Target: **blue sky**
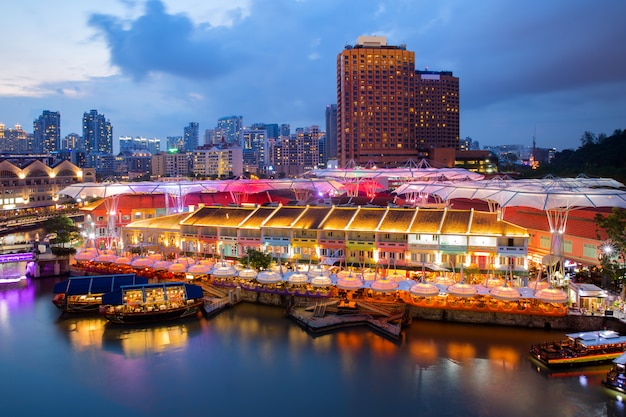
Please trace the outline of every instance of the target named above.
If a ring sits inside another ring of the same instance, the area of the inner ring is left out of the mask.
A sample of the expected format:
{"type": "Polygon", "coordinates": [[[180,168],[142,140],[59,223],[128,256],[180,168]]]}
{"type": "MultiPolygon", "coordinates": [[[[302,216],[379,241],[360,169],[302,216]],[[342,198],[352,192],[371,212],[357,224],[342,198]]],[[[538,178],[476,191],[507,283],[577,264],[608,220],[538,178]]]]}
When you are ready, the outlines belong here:
{"type": "Polygon", "coordinates": [[[461,79],[461,137],[470,136],[482,145],[531,144],[534,134],[539,147],[578,148],[583,131],[611,134],[615,129],[626,129],[626,2],[622,0],[526,0],[436,1],[406,0],[163,0],[107,0],[96,2],[65,0],[49,4],[41,0],[4,1],[0,8],[3,21],[0,48],[4,56],[0,78],[0,121],[10,128],[18,122],[30,133],[33,120],[44,110],[61,111],[63,135],[81,131],[82,113],[95,108],[112,122],[115,136],[161,137],[181,135],[188,122],[199,122],[201,130],[214,127],[219,116],[242,115],[246,126],[256,122],[291,124],[292,129],[318,124],[323,130],[325,105],[336,102],[336,56],[348,44],[354,44],[359,35],[385,35],[390,45],[404,44],[415,53],[417,68],[452,71],[461,79]]]}

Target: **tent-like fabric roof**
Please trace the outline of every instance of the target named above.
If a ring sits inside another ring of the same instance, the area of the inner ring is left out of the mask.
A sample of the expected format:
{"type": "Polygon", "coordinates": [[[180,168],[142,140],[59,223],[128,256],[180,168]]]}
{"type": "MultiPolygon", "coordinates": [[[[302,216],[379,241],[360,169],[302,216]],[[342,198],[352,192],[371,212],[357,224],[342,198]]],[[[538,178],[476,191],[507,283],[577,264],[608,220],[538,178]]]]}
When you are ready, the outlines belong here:
{"type": "Polygon", "coordinates": [[[615,188],[598,188],[598,184],[619,186],[624,187],[621,183],[611,180],[569,179],[546,178],[533,180],[514,180],[496,179],[481,181],[474,181],[454,182],[450,181],[438,182],[415,182],[404,184],[394,191],[399,195],[413,193],[435,195],[444,201],[456,198],[488,200],[496,203],[503,208],[509,206],[524,206],[544,210],[579,207],[626,207],[626,191],[615,188]]]}
{"type": "Polygon", "coordinates": [[[139,277],[134,274],[115,274],[111,275],[73,277],[55,284],[53,291],[55,293],[64,293],[68,295],[103,294],[119,288],[123,285],[127,285],[144,284],[148,283],[148,278],[143,277],[139,277]]]}

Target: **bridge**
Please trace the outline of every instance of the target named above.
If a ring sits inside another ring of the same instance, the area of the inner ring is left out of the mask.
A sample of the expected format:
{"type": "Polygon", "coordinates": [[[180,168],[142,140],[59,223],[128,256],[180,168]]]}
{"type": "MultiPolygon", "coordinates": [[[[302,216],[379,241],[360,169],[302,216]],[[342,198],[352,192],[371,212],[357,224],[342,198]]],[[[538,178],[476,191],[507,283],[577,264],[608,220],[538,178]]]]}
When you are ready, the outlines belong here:
{"type": "MultiPolygon", "coordinates": [[[[0,254],[0,264],[5,263],[11,263],[26,262],[35,260],[35,254],[32,252],[24,252],[22,253],[0,254]]],[[[31,249],[32,249],[32,245],[29,245],[31,249]]]]}

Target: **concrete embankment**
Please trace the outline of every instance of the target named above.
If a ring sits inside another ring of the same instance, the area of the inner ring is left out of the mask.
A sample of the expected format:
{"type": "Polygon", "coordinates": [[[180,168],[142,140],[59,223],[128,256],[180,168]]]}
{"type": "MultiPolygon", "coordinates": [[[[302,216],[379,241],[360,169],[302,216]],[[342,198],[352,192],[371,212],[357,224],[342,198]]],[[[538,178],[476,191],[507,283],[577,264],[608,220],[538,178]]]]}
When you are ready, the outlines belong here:
{"type": "Polygon", "coordinates": [[[608,328],[621,332],[626,332],[626,323],[614,317],[606,316],[568,315],[562,316],[528,315],[491,312],[482,312],[425,308],[409,306],[410,316],[415,319],[486,325],[494,325],[531,328],[537,328],[570,331],[584,331],[608,328]]]}

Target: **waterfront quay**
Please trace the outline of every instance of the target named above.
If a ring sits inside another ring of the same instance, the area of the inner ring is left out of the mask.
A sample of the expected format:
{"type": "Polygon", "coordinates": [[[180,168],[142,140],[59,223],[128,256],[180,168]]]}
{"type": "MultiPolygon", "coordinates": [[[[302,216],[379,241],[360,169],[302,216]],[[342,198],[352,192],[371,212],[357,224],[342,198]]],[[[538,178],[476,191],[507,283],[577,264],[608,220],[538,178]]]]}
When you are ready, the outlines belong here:
{"type": "Polygon", "coordinates": [[[203,273],[189,276],[184,272],[157,271],[150,267],[135,268],[131,265],[108,262],[83,261],[71,266],[72,275],[94,275],[110,273],[136,273],[155,280],[189,280],[203,287],[207,296],[215,307],[210,312],[214,315],[224,308],[231,307],[240,302],[247,302],[281,307],[288,316],[313,335],[320,334],[348,326],[366,326],[392,339],[402,339],[402,329],[414,320],[420,320],[558,330],[586,330],[609,327],[619,331],[626,327],[620,319],[614,316],[586,315],[570,313],[564,301],[554,302],[537,299],[534,292],[522,291],[525,296],[515,300],[502,300],[491,296],[490,289],[482,285],[477,285],[478,292],[471,296],[458,296],[444,290],[429,296],[414,295],[415,285],[422,284],[395,273],[395,280],[390,276],[353,283],[353,276],[335,268],[336,272],[328,275],[324,286],[313,286],[311,277],[294,283],[290,277],[306,272],[290,271],[270,282],[264,282],[250,277],[242,278],[237,275],[242,270],[233,268],[230,276],[215,276],[210,273],[226,266],[219,260],[203,273]],[[385,282],[385,290],[377,289],[381,282],[385,282]]]}

